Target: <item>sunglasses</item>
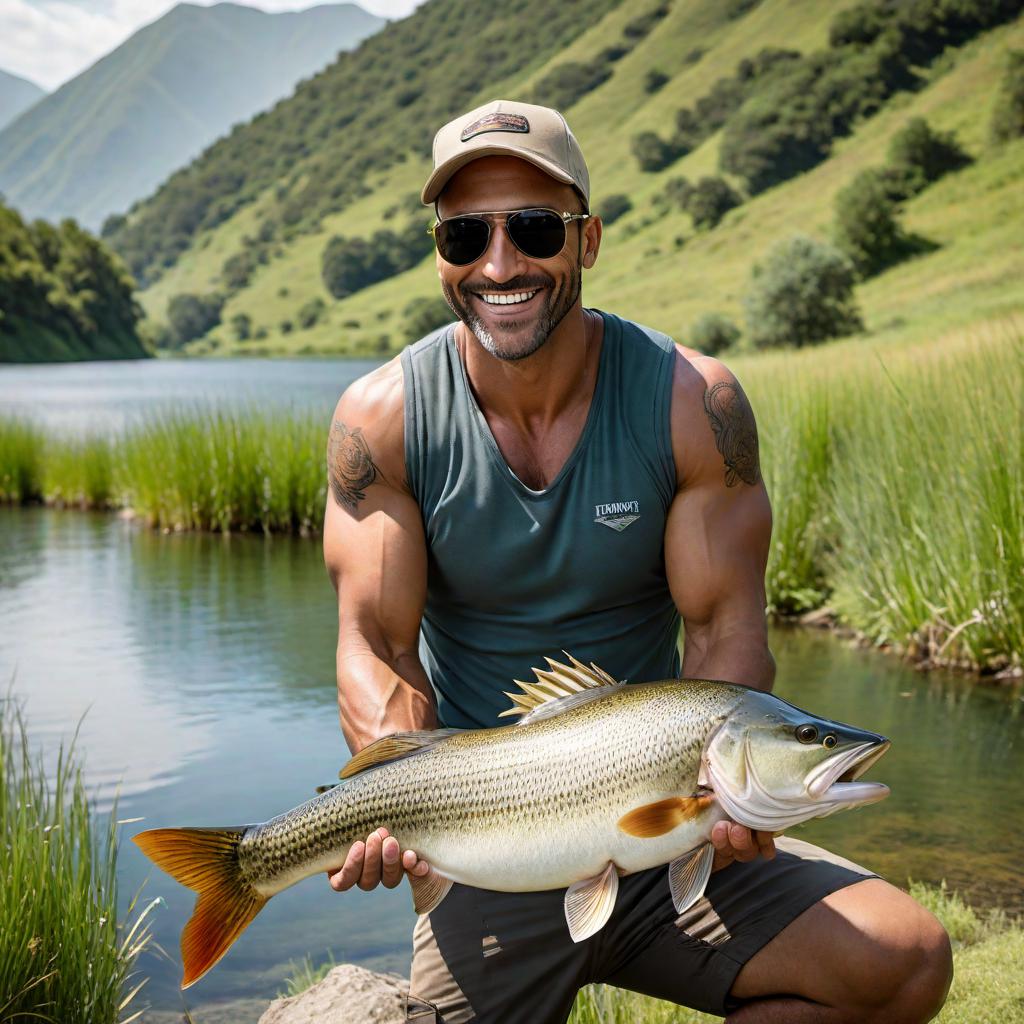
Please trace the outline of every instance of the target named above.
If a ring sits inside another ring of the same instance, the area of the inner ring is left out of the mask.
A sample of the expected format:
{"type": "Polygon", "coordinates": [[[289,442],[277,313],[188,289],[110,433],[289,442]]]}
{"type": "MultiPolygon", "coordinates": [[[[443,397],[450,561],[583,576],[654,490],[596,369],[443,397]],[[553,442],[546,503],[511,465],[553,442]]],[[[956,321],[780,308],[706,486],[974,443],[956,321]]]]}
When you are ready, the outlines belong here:
{"type": "Polygon", "coordinates": [[[550,209],[537,208],[511,212],[497,211],[442,219],[427,231],[432,234],[438,252],[445,261],[455,266],[465,266],[473,263],[482,257],[489,246],[492,228],[491,218],[502,218],[509,238],[518,250],[530,259],[550,259],[560,253],[566,241],[567,223],[589,219],[590,214],[559,213],[550,209]]]}

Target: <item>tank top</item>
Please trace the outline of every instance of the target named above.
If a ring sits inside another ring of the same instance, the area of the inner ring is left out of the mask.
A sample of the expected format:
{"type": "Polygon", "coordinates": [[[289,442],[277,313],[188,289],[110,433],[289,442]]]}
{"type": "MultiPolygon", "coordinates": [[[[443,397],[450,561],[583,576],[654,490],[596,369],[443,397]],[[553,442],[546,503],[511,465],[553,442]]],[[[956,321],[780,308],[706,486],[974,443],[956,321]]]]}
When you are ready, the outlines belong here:
{"type": "Polygon", "coordinates": [[[603,312],[604,331],[594,394],[582,434],[558,475],[541,491],[529,489],[507,465],[473,394],[456,345],[454,323],[403,350],[405,455],[409,486],[421,510],[428,552],[427,591],[420,636],[420,656],[436,695],[441,726],[472,729],[510,723],[497,715],[512,705],[505,693],[519,680],[533,681],[532,666],[546,668],[544,657],[565,661],[563,651],[632,682],[678,676],[679,615],[668,588],[663,553],[666,516],[677,487],[669,426],[675,346],[667,336],[603,312]]]}

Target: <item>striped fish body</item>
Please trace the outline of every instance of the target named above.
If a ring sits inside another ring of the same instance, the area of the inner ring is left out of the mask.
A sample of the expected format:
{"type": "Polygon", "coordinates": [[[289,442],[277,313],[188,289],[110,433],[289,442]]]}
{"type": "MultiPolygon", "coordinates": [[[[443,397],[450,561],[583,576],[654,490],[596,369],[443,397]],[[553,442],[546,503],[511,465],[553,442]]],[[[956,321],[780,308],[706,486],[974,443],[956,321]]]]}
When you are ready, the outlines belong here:
{"type": "Polygon", "coordinates": [[[451,880],[478,887],[506,891],[534,891],[566,887],[603,869],[610,861],[627,874],[670,861],[708,836],[713,823],[725,815],[713,800],[664,836],[643,839],[623,832],[616,823],[635,808],[696,791],[702,752],[709,732],[747,692],[725,684],[676,681],[625,686],[567,713],[521,725],[458,733],[421,752],[360,773],[319,797],[246,832],[239,851],[243,874],[259,892],[269,897],[303,878],[341,864],[350,846],[381,826],[451,880]]]}

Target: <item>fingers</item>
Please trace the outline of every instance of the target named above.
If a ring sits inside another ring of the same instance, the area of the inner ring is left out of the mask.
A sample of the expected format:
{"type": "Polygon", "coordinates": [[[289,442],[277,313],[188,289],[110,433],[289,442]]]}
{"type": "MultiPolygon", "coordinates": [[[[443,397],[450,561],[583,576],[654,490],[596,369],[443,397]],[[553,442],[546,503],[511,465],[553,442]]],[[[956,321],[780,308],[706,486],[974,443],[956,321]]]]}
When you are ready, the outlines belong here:
{"type": "Polygon", "coordinates": [[[770,859],[774,858],[776,852],[772,833],[755,831],[733,822],[721,821],[712,826],[711,841],[716,850],[712,868],[714,872],[736,861],[749,862],[760,856],[770,859]]]}
{"type": "Polygon", "coordinates": [[[401,851],[399,842],[384,828],[379,828],[363,842],[355,842],[349,850],[344,864],[340,869],[328,871],[329,882],[335,891],[344,891],[356,885],[363,890],[370,890],[381,884],[391,889],[399,885],[405,872],[422,878],[429,870],[429,865],[410,850],[401,851]]]}

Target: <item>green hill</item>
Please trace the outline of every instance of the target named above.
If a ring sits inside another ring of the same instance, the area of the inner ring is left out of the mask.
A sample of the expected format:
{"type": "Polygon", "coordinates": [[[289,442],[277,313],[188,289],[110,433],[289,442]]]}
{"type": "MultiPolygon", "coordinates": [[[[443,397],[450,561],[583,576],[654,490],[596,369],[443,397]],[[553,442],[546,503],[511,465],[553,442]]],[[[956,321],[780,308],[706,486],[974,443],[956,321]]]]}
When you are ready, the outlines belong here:
{"type": "Polygon", "coordinates": [[[31,82],[0,69],[0,130],[10,123],[33,104],[46,95],[45,90],[31,82]]]}
{"type": "Polygon", "coordinates": [[[55,220],[71,215],[90,228],[98,228],[108,214],[123,211],[226,131],[289,94],[300,79],[316,71],[383,25],[384,21],[351,3],[319,6],[303,11],[270,14],[251,7],[224,2],[210,7],[181,3],[35,106],[0,133],[0,192],[26,216],[55,220]]]}
{"type": "Polygon", "coordinates": [[[637,318],[685,340],[701,315],[715,310],[743,323],[743,300],[753,267],[777,239],[798,231],[827,239],[831,235],[835,194],[860,171],[885,164],[890,139],[913,117],[924,117],[937,131],[952,132],[975,161],[904,202],[905,228],[931,243],[920,254],[857,286],[867,332],[882,339],[911,338],[1024,307],[1024,143],[990,144],[989,124],[1009,51],[1024,48],[1020,3],[926,5],[815,4],[809,0],[738,0],[585,6],[590,23],[549,20],[536,43],[519,35],[512,55],[500,45],[483,67],[476,58],[482,31],[504,39],[503,8],[484,25],[473,20],[473,3],[433,0],[300,88],[294,97],[209,150],[146,202],[110,240],[148,284],[140,299],[151,318],[162,323],[173,295],[221,293],[220,323],[188,348],[194,353],[382,353],[400,348],[414,331],[410,301],[438,295],[432,257],[427,253],[412,267],[336,301],[320,276],[322,251],[333,236],[369,239],[384,228],[402,238],[430,222],[414,198],[428,171],[427,142],[445,118],[498,95],[560,101],[590,163],[595,210],[611,196],[627,196],[632,207],[607,228],[599,264],[587,279],[587,302],[637,318]],[[764,124],[795,95],[827,129],[813,151],[801,150],[793,176],[766,187],[762,178],[721,171],[722,144],[769,159],[775,138],[764,124]],[[673,181],[722,175],[745,199],[716,226],[702,231],[671,198],[673,181]],[[341,130],[326,120],[329,96],[340,95],[376,67],[374,85],[341,130]],[[634,139],[646,131],[677,150],[660,171],[642,172],[633,151],[634,139]],[[440,64],[425,59],[423,41],[444,32],[452,59],[470,62],[442,94],[440,64]],[[880,38],[849,41],[876,10],[905,12],[880,38]],[[698,122],[682,145],[679,110],[688,106],[698,122]],[[789,51],[766,71],[765,48],[789,51]],[[850,27],[837,32],[832,22],[846,10],[850,27]],[[938,25],[939,11],[957,15],[938,25]]]}

